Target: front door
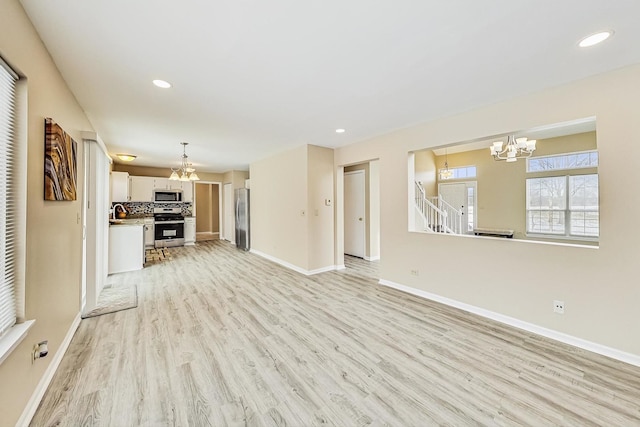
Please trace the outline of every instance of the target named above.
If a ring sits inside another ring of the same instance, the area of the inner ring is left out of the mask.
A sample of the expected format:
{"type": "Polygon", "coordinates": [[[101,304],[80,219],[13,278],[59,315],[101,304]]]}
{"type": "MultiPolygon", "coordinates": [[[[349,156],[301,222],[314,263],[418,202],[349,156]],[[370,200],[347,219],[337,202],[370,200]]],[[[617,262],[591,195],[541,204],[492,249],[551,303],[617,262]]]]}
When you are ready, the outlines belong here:
{"type": "Polygon", "coordinates": [[[344,174],[344,253],[350,255],[364,258],[365,254],[365,175],[364,171],[353,171],[344,174]]]}
{"type": "Polygon", "coordinates": [[[439,197],[455,208],[462,211],[463,219],[463,224],[467,225],[462,232],[472,232],[476,225],[476,192],[477,184],[474,180],[468,182],[446,183],[440,183],[438,187],[439,197]]]}

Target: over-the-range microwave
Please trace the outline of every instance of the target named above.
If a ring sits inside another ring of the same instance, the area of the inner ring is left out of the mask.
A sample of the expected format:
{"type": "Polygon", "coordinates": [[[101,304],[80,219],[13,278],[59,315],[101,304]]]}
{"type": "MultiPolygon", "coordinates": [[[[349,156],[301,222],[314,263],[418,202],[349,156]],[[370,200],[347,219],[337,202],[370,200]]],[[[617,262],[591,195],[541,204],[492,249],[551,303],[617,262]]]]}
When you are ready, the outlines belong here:
{"type": "Polygon", "coordinates": [[[157,203],[181,203],[183,200],[183,195],[182,190],[164,189],[155,189],[153,192],[153,201],[157,203]]]}

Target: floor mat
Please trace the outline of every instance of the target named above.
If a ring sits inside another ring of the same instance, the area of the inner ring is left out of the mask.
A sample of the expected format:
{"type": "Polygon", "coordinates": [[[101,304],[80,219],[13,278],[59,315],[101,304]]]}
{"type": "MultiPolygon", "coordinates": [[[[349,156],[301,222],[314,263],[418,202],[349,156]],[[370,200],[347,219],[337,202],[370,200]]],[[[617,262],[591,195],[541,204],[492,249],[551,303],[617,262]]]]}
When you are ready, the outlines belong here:
{"type": "Polygon", "coordinates": [[[129,309],[136,308],[138,304],[137,285],[131,286],[105,287],[102,291],[98,299],[97,306],[91,311],[82,315],[82,318],[88,318],[129,309]]]}

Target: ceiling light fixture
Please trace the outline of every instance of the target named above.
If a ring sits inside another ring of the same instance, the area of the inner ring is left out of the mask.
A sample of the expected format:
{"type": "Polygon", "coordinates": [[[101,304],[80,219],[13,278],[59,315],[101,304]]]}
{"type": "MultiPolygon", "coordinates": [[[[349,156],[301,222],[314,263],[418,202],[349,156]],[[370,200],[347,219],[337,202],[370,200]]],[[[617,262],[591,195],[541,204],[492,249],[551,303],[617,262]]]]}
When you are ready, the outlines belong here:
{"type": "Polygon", "coordinates": [[[612,31],[602,31],[604,32],[599,32],[586,37],[581,40],[578,45],[581,47],[588,47],[593,46],[602,42],[609,38],[613,33],[612,31]]]}
{"type": "Polygon", "coordinates": [[[136,155],[128,154],[116,154],[116,155],[120,160],[128,162],[135,160],[137,157],[136,155]]]}
{"type": "Polygon", "coordinates": [[[454,172],[449,169],[448,160],[448,156],[446,148],[445,151],[445,168],[440,171],[440,177],[442,180],[446,180],[451,178],[453,177],[453,173],[454,172]]]}
{"type": "Polygon", "coordinates": [[[340,129],[336,129],[335,132],[338,133],[344,133],[345,131],[345,129],[339,128],[340,129]]]}
{"type": "Polygon", "coordinates": [[[189,144],[186,142],[179,143],[183,146],[183,154],[181,160],[181,164],[180,168],[174,169],[172,167],[172,172],[168,180],[192,181],[196,181],[200,180],[192,164],[188,162],[188,157],[186,154],[186,146],[189,144]]]}
{"type": "Polygon", "coordinates": [[[163,88],[170,88],[173,86],[168,82],[163,80],[157,79],[155,80],[153,80],[153,84],[158,87],[163,88]]]}
{"type": "Polygon", "coordinates": [[[509,135],[507,145],[502,150],[503,141],[495,141],[490,148],[491,154],[496,161],[506,160],[506,162],[515,162],[519,158],[529,158],[536,149],[536,140],[529,140],[525,137],[521,137],[516,139],[514,135],[509,135]]]}

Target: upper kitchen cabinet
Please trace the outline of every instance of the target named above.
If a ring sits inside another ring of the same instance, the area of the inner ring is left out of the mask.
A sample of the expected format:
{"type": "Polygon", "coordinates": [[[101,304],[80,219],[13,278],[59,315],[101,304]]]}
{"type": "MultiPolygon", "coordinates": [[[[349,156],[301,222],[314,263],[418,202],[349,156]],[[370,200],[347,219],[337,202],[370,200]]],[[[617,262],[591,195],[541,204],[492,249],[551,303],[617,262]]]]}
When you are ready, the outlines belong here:
{"type": "Polygon", "coordinates": [[[130,187],[129,196],[130,196],[129,200],[133,202],[152,202],[153,198],[154,182],[156,178],[152,177],[136,176],[131,176],[129,180],[129,189],[130,187]]]}
{"type": "Polygon", "coordinates": [[[129,176],[128,172],[122,172],[112,171],[110,174],[110,202],[113,203],[121,202],[125,202],[129,201],[129,176]]]}
{"type": "Polygon", "coordinates": [[[167,178],[160,178],[156,177],[154,183],[154,189],[161,189],[184,190],[183,185],[188,183],[182,181],[176,180],[171,180],[167,178]]]}
{"type": "Polygon", "coordinates": [[[171,181],[170,182],[168,178],[163,178],[155,177],[154,180],[153,188],[156,189],[168,189],[170,188],[169,184],[171,181]]]}

